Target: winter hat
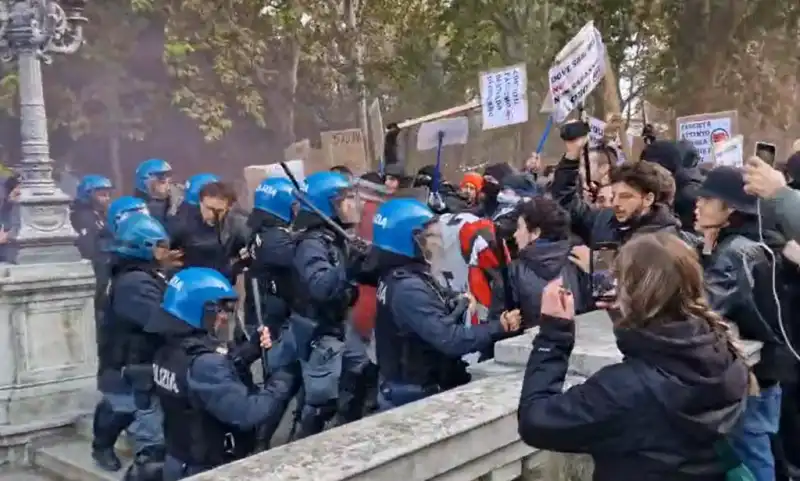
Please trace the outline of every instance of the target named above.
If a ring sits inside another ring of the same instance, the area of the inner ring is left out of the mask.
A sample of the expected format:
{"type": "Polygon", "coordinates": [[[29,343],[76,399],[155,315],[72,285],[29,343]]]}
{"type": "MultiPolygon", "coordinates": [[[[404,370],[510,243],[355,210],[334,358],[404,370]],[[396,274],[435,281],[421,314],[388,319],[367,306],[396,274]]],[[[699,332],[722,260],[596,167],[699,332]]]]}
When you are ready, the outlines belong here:
{"type": "Polygon", "coordinates": [[[660,165],[669,171],[673,175],[683,167],[683,152],[676,142],[665,140],[656,140],[644,148],[639,159],[652,162],[660,165]]]}
{"type": "Polygon", "coordinates": [[[384,170],[383,172],[384,176],[390,176],[399,179],[403,179],[407,177],[403,166],[399,164],[390,164],[384,166],[384,170]]]}
{"type": "Polygon", "coordinates": [[[687,169],[696,167],[699,163],[700,159],[699,153],[691,142],[687,140],[682,140],[677,143],[677,145],[681,153],[682,166],[687,169]]]}
{"type": "Polygon", "coordinates": [[[800,152],[794,152],[789,158],[786,163],[785,170],[786,174],[793,180],[800,180],[800,152]]]}
{"type": "Polygon", "coordinates": [[[507,163],[496,163],[489,165],[484,168],[483,176],[485,177],[489,176],[495,179],[498,183],[502,183],[505,178],[506,177],[515,173],[514,168],[507,163]]]}
{"type": "Polygon", "coordinates": [[[704,181],[697,193],[698,197],[715,198],[723,201],[735,210],[745,214],[757,214],[757,197],[746,193],[744,189],[745,184],[743,174],[741,170],[737,168],[728,166],[719,166],[710,171],[704,181]]]}
{"type": "Polygon", "coordinates": [[[460,187],[463,188],[467,185],[472,185],[478,192],[482,189],[484,181],[483,176],[476,172],[468,172],[464,174],[464,175],[460,184],[460,187]]]}

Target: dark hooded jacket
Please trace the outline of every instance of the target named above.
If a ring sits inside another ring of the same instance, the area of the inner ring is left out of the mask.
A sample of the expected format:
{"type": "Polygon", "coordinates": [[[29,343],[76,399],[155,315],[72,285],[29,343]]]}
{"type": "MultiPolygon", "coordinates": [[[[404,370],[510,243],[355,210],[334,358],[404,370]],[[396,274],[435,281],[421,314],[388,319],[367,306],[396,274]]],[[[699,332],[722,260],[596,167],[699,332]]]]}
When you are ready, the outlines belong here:
{"type": "Polygon", "coordinates": [[[773,291],[773,257],[759,243],[760,239],[757,220],[754,216],[745,217],[739,226],[720,229],[716,245],[711,254],[703,256],[704,277],[710,308],[738,326],[741,337],[764,342],[760,361],[754,368],[754,373],[763,389],[778,382],[792,380],[795,362],[784,341],[779,323],[778,310],[781,309],[781,318],[787,330],[791,331],[792,318],[789,309],[789,295],[783,291],[787,288],[782,281],[784,269],[781,253],[786,241],[776,230],[764,229],[764,241],[776,256],[775,274],[776,284],[773,291]],[[775,293],[781,304],[776,304],[775,293]]]}
{"type": "Polygon", "coordinates": [[[557,167],[554,176],[552,191],[553,198],[570,213],[572,220],[572,230],[588,245],[592,247],[602,243],[612,243],[621,245],[628,241],[634,234],[655,232],[665,230],[671,231],[677,235],[681,233],[681,224],[668,207],[661,204],[654,204],[648,213],[622,223],[617,220],[612,208],[600,209],[595,209],[583,200],[580,188],[579,162],[564,158],[557,167]]]}
{"type": "Polygon", "coordinates": [[[584,382],[562,392],[575,337],[574,322],[544,316],[527,365],[519,405],[519,433],[524,443],[538,448],[561,452],[588,453],[594,458],[594,481],[636,480],[641,481],[724,481],[726,468],[717,452],[719,442],[734,426],[743,410],[748,390],[748,370],[744,361],[736,357],[723,338],[711,330],[706,322],[696,319],[678,319],[644,329],[616,329],[617,344],[624,357],[621,363],[604,367],[584,382]]]}
{"type": "Polygon", "coordinates": [[[564,281],[564,285],[574,293],[577,313],[583,313],[594,309],[589,276],[569,260],[572,244],[569,240],[553,241],[538,240],[520,251],[518,257],[509,264],[509,279],[514,306],[505,306],[504,287],[500,279],[492,285],[492,301],[488,315],[488,319],[499,319],[503,311],[519,308],[526,328],[538,325],[541,311],[541,299],[544,288],[549,282],[560,276],[564,281]]]}
{"type": "Polygon", "coordinates": [[[696,166],[696,152],[690,144],[664,140],[654,142],[645,147],[641,155],[641,160],[645,160],[659,164],[671,173],[675,181],[676,187],[675,199],[673,209],[680,220],[684,230],[692,231],[694,223],[694,212],[698,191],[704,179],[703,175],[696,166]]]}

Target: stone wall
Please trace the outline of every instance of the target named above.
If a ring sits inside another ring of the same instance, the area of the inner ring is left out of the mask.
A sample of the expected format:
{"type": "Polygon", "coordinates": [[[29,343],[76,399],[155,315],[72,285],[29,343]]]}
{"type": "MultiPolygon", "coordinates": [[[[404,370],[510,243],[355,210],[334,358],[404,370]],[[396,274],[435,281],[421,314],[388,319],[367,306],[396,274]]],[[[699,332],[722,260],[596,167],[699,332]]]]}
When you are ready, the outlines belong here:
{"type": "MultiPolygon", "coordinates": [[[[540,452],[523,444],[517,433],[517,407],[523,371],[536,329],[521,336],[503,341],[495,346],[495,360],[473,367],[475,381],[465,386],[292,443],[191,478],[195,481],[354,481],[358,480],[435,481],[582,481],[591,479],[592,465],[589,457],[540,452]]],[[[567,385],[579,383],[603,367],[621,361],[608,316],[604,312],[598,311],[578,317],[576,343],[570,362],[567,385]]],[[[760,344],[755,342],[743,342],[741,347],[752,364],[757,362],[760,344]]]]}

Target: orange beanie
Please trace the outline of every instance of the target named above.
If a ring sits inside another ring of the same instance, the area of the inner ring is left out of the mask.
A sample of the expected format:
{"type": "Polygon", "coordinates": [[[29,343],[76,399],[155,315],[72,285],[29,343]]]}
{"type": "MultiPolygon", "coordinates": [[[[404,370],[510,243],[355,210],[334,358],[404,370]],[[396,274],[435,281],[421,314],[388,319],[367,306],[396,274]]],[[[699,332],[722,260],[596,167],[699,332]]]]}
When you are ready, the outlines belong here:
{"type": "Polygon", "coordinates": [[[461,182],[460,187],[464,188],[463,187],[468,184],[472,185],[477,191],[481,191],[483,184],[483,177],[479,173],[473,172],[468,172],[464,174],[461,182]]]}

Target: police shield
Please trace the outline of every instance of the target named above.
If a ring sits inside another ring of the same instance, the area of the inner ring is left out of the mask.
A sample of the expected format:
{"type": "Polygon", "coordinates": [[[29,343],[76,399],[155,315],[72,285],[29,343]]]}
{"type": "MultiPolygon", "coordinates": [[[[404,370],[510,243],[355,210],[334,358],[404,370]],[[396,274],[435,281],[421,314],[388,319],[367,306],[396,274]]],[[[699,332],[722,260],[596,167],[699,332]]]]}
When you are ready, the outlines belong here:
{"type": "MultiPolygon", "coordinates": [[[[378,206],[386,200],[387,196],[386,191],[383,185],[361,180],[356,180],[356,192],[361,208],[361,220],[357,228],[356,233],[360,238],[371,241],[373,232],[373,218],[378,206]]],[[[374,286],[359,285],[359,297],[351,313],[354,327],[365,338],[369,338],[374,325],[376,310],[376,294],[374,286]]]]}

